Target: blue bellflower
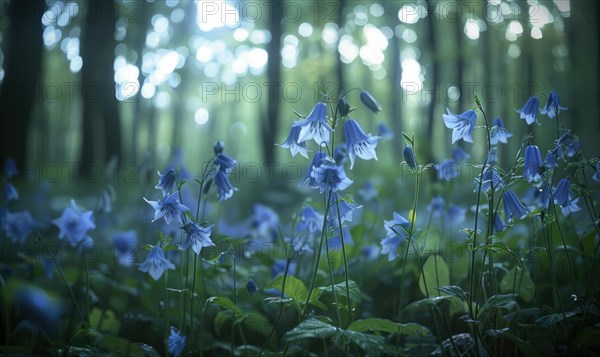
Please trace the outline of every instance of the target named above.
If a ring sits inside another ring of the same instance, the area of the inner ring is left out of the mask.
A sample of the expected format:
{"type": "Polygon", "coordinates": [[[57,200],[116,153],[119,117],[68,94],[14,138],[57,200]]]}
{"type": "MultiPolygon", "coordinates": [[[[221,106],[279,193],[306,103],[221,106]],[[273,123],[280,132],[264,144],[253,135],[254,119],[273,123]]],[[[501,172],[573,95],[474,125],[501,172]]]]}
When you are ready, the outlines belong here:
{"type": "Polygon", "coordinates": [[[377,135],[383,140],[391,140],[394,136],[394,132],[383,122],[379,122],[377,125],[377,135]]]}
{"type": "Polygon", "coordinates": [[[26,285],[19,288],[14,297],[14,304],[17,315],[23,317],[37,327],[48,332],[56,331],[57,328],[60,328],[60,318],[61,310],[59,302],[50,297],[46,292],[37,286],[26,285]]]}
{"type": "Polygon", "coordinates": [[[252,279],[248,279],[246,286],[246,289],[250,295],[255,295],[258,290],[258,286],[256,284],[252,279]]]}
{"type": "Polygon", "coordinates": [[[564,206],[561,206],[561,212],[566,216],[570,214],[578,211],[582,208],[578,206],[578,202],[579,198],[578,196],[576,199],[570,200],[568,204],[564,206]]]}
{"type": "MultiPolygon", "coordinates": [[[[483,192],[486,192],[492,188],[492,184],[494,191],[504,188],[504,183],[502,179],[498,173],[496,169],[490,168],[485,168],[487,169],[483,172],[481,188],[483,192]]],[[[475,181],[475,188],[474,192],[478,191],[479,185],[476,179],[475,181]]]]}
{"type": "Polygon", "coordinates": [[[135,254],[137,246],[137,233],[134,231],[126,231],[115,234],[112,239],[113,245],[115,252],[115,258],[117,259],[118,263],[124,266],[129,266],[135,263],[135,254]]]}
{"type": "Polygon", "coordinates": [[[493,126],[490,132],[490,141],[491,145],[496,145],[498,142],[506,144],[508,139],[514,135],[507,131],[501,118],[497,117],[494,121],[493,126]]]}
{"type": "Polygon", "coordinates": [[[5,186],[5,193],[6,201],[17,200],[19,199],[19,196],[18,192],[14,186],[10,183],[6,183],[5,186]]]}
{"type": "Polygon", "coordinates": [[[316,186],[320,189],[320,193],[329,190],[333,192],[342,191],[351,185],[354,182],[347,177],[343,166],[338,166],[332,158],[328,157],[322,160],[320,165],[311,169],[311,176],[314,180],[316,186]]]}
{"type": "Polygon", "coordinates": [[[494,218],[493,226],[495,233],[499,233],[505,229],[506,227],[505,223],[502,219],[500,215],[497,213],[495,213],[494,218]]]}
{"type": "Polygon", "coordinates": [[[416,160],[413,148],[409,145],[405,145],[404,149],[403,150],[403,155],[406,162],[410,169],[416,169],[416,160]]]}
{"type": "Polygon", "coordinates": [[[307,182],[309,187],[314,188],[318,187],[312,175],[313,170],[321,165],[322,160],[326,158],[326,154],[320,151],[314,153],[314,155],[309,168],[308,169],[303,179],[300,184],[300,186],[307,182]]]}
{"type": "Polygon", "coordinates": [[[554,88],[549,94],[546,104],[540,111],[542,115],[547,115],[550,119],[554,119],[560,112],[560,110],[567,110],[567,108],[560,106],[558,93],[554,88]]]}
{"type": "Polygon", "coordinates": [[[453,181],[459,178],[461,174],[458,165],[453,161],[448,159],[440,163],[435,165],[437,172],[438,176],[438,180],[453,181]]]}
{"type": "Polygon", "coordinates": [[[458,140],[462,139],[466,142],[473,143],[473,139],[471,135],[475,127],[477,116],[476,112],[472,110],[469,110],[461,114],[452,114],[447,107],[447,114],[443,114],[443,119],[446,127],[453,130],[452,135],[452,141],[453,145],[458,140]]]}
{"type": "Polygon", "coordinates": [[[387,233],[386,237],[381,242],[382,247],[381,254],[388,254],[388,261],[395,260],[398,254],[397,250],[400,245],[408,235],[407,231],[410,225],[409,221],[399,214],[393,211],[393,220],[384,220],[384,227],[387,233]]]}
{"type": "Polygon", "coordinates": [[[549,150],[544,161],[544,166],[548,169],[550,169],[558,167],[557,160],[557,159],[560,149],[559,145],[553,149],[549,150]]]}
{"type": "Polygon", "coordinates": [[[344,165],[348,156],[348,152],[346,143],[342,143],[338,144],[334,149],[333,158],[335,162],[339,165],[344,165]]]}
{"type": "Polygon", "coordinates": [[[223,153],[217,153],[214,161],[214,165],[218,168],[218,170],[226,173],[230,173],[237,163],[238,162],[229,156],[223,153]]]}
{"type": "MultiPolygon", "coordinates": [[[[341,221],[342,223],[347,222],[352,222],[354,210],[355,211],[358,209],[362,208],[362,205],[358,205],[351,203],[343,199],[338,202],[340,214],[341,221]]],[[[337,220],[338,213],[337,210],[337,206],[334,201],[332,204],[332,212],[330,216],[335,218],[337,220]]]]}
{"type": "Polygon", "coordinates": [[[504,193],[502,198],[503,202],[505,217],[507,221],[513,220],[515,218],[520,219],[526,216],[529,210],[522,204],[514,193],[514,192],[508,190],[504,192],[504,193]]]}
{"type": "Polygon", "coordinates": [[[150,201],[145,198],[143,198],[155,211],[155,215],[152,223],[158,220],[163,217],[165,221],[168,225],[173,220],[175,220],[181,224],[182,222],[180,215],[185,211],[189,211],[188,207],[180,203],[178,197],[178,191],[171,194],[158,201],[150,201]]]}
{"type": "Polygon", "coordinates": [[[219,201],[224,201],[232,197],[235,190],[238,190],[232,186],[229,180],[225,171],[219,170],[215,175],[214,180],[218,193],[219,201]]]}
{"type": "Polygon", "coordinates": [[[471,158],[471,155],[465,152],[461,147],[458,146],[453,149],[453,156],[452,154],[453,159],[456,163],[460,163],[471,158]]]}
{"type": "Polygon", "coordinates": [[[207,227],[202,227],[194,222],[187,222],[182,228],[186,234],[186,238],[182,244],[178,246],[180,250],[184,250],[191,247],[194,252],[198,255],[200,254],[203,247],[215,246],[215,245],[210,238],[211,230],[214,225],[211,225],[207,227]]]}
{"type": "Polygon", "coordinates": [[[359,96],[361,101],[365,106],[366,107],[374,113],[377,114],[381,109],[381,108],[378,103],[372,95],[368,92],[364,90],[361,90],[359,96]]]}
{"type": "Polygon", "coordinates": [[[569,187],[570,187],[570,183],[568,179],[561,179],[554,189],[553,193],[554,203],[558,204],[562,207],[568,205],[571,199],[571,193],[569,187]]]}
{"type": "Polygon", "coordinates": [[[10,237],[12,242],[17,242],[21,245],[25,244],[26,240],[31,234],[35,230],[44,226],[42,224],[34,220],[28,211],[24,211],[12,213],[6,210],[2,219],[2,226],[7,236],[10,237]]]}
{"type": "MultiPolygon", "coordinates": [[[[340,231],[337,219],[333,218],[329,221],[329,226],[333,229],[332,233],[328,240],[329,248],[333,250],[340,250],[342,247],[341,242],[342,242],[341,238],[340,231]]],[[[342,228],[343,236],[345,245],[353,245],[353,241],[352,238],[351,233],[347,225],[343,225],[342,228]]]]}
{"type": "Polygon", "coordinates": [[[176,174],[174,169],[170,169],[165,172],[165,173],[162,174],[159,172],[156,173],[159,175],[159,181],[155,188],[158,189],[162,190],[164,196],[168,195],[174,186],[175,184],[176,174]]]}
{"type": "Polygon", "coordinates": [[[186,337],[181,334],[176,328],[171,326],[170,329],[170,334],[168,338],[168,349],[169,353],[175,357],[180,356],[184,349],[186,341],[186,337]]]}
{"type": "Polygon", "coordinates": [[[351,162],[350,169],[352,169],[355,161],[356,156],[364,160],[368,160],[373,159],[377,160],[377,156],[375,150],[378,141],[380,137],[365,133],[357,122],[352,119],[347,119],[344,124],[344,129],[348,154],[351,162]]]}
{"type": "Polygon", "coordinates": [[[592,177],[592,179],[598,182],[600,182],[600,161],[599,161],[596,167],[596,169],[592,177]]]}
{"type": "Polygon", "coordinates": [[[250,227],[254,235],[264,237],[269,237],[276,236],[277,229],[279,222],[279,217],[277,213],[271,208],[265,205],[259,203],[255,203],[252,208],[252,213],[250,219],[250,227]]]}
{"type": "Polygon", "coordinates": [[[308,116],[303,120],[296,121],[292,126],[301,127],[297,142],[300,143],[313,139],[318,145],[329,142],[332,129],[327,120],[327,108],[326,104],[322,102],[318,102],[308,116]]]}
{"type": "Polygon", "coordinates": [[[66,237],[74,248],[75,247],[87,238],[87,232],[95,228],[95,224],[93,220],[93,211],[82,212],[76,205],[74,199],[71,202],[71,207],[66,208],[60,218],[52,220],[52,223],[60,229],[58,237],[62,239],[66,237]]]}
{"type": "Polygon", "coordinates": [[[316,211],[312,206],[307,205],[300,211],[299,220],[296,226],[296,231],[300,233],[304,233],[311,234],[321,231],[323,222],[324,216],[316,211]]]}
{"type": "Polygon", "coordinates": [[[492,146],[489,151],[487,157],[487,164],[490,165],[496,165],[497,163],[497,148],[496,146],[492,146]]]}
{"type": "Polygon", "coordinates": [[[298,140],[301,130],[300,126],[292,126],[288,135],[284,143],[279,146],[285,148],[289,148],[293,158],[298,154],[308,159],[308,156],[305,142],[299,143],[298,144],[298,140]]]}
{"type": "Polygon", "coordinates": [[[161,247],[157,245],[153,247],[149,253],[146,259],[139,267],[140,271],[149,273],[152,278],[156,281],[160,279],[163,274],[165,270],[175,270],[175,265],[171,262],[165,258],[163,251],[161,247]]]}
{"type": "Polygon", "coordinates": [[[536,96],[531,96],[527,101],[521,109],[515,111],[520,114],[520,119],[524,119],[529,126],[534,123],[538,123],[537,120],[537,115],[539,107],[539,100],[536,96]]]}
{"type": "Polygon", "coordinates": [[[530,145],[526,147],[524,157],[524,171],[523,176],[530,182],[537,182],[541,180],[541,175],[543,168],[541,154],[539,148],[535,145],[530,145]]]}

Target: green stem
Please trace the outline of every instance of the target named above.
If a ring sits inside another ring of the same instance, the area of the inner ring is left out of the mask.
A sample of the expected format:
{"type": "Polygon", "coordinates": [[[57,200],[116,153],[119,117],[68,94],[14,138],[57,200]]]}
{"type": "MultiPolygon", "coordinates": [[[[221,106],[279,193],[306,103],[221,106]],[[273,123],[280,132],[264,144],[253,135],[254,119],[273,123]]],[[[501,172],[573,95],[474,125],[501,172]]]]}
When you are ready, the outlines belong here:
{"type": "Polygon", "coordinates": [[[352,323],[353,319],[353,307],[352,302],[350,298],[349,285],[349,271],[348,267],[346,251],[345,246],[343,229],[341,219],[341,214],[339,206],[339,202],[337,199],[337,193],[335,196],[335,201],[337,213],[339,232],[341,241],[344,266],[346,295],[348,307],[348,313],[349,323],[352,323]]]}

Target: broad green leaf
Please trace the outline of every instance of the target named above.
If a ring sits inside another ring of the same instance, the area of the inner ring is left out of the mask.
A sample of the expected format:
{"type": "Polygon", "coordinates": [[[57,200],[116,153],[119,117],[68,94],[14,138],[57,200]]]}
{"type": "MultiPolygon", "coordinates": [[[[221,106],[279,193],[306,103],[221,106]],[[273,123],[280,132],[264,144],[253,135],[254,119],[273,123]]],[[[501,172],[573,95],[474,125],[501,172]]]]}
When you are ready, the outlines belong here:
{"type": "Polygon", "coordinates": [[[366,351],[372,352],[379,351],[383,351],[385,344],[383,336],[378,336],[369,334],[365,334],[360,332],[349,330],[342,330],[340,333],[350,341],[356,344],[361,348],[366,351]]]}
{"type": "Polygon", "coordinates": [[[269,321],[262,315],[258,313],[250,312],[245,316],[243,320],[243,324],[244,330],[248,330],[253,331],[261,335],[267,337],[272,327],[269,321]]]}
{"type": "Polygon", "coordinates": [[[449,271],[447,266],[442,257],[437,255],[433,255],[428,258],[423,267],[423,269],[419,283],[419,287],[423,295],[428,296],[441,296],[441,292],[437,289],[441,286],[445,286],[449,285],[449,271]]]}
{"type": "Polygon", "coordinates": [[[316,338],[320,339],[327,338],[331,336],[337,332],[337,329],[335,327],[315,318],[310,318],[305,320],[293,329],[287,332],[284,337],[288,341],[293,341],[299,339],[312,338],[316,338]]]}
{"type": "Polygon", "coordinates": [[[493,253],[508,253],[513,257],[519,268],[522,268],[523,266],[520,256],[513,250],[508,247],[504,242],[496,242],[480,246],[474,249],[477,250],[483,249],[493,253]]]}
{"type": "Polygon", "coordinates": [[[426,298],[419,300],[415,301],[411,303],[405,307],[405,310],[417,310],[423,308],[429,307],[431,305],[435,305],[443,301],[452,301],[452,300],[456,301],[456,297],[448,295],[443,295],[445,296],[440,296],[436,297],[426,298]]]}
{"type": "MultiPolygon", "coordinates": [[[[361,292],[357,284],[353,281],[349,279],[348,284],[350,299],[355,302],[360,302],[363,297],[361,292]]],[[[346,282],[342,282],[334,285],[334,289],[338,297],[346,297],[346,282]]],[[[325,293],[331,293],[332,289],[330,284],[329,286],[324,286],[314,289],[318,291],[317,296],[315,293],[311,294],[311,301],[313,296],[316,296],[315,299],[325,293]]]]}
{"type": "Polygon", "coordinates": [[[206,306],[207,308],[210,304],[214,304],[224,308],[235,313],[239,315],[243,315],[243,311],[228,298],[226,297],[217,296],[219,297],[212,297],[206,300],[206,306]]]}
{"type": "MultiPolygon", "coordinates": [[[[286,296],[294,300],[299,303],[305,303],[308,293],[307,289],[303,282],[291,275],[287,275],[285,279],[285,291],[283,291],[286,296]]],[[[266,284],[265,289],[276,289],[282,292],[283,288],[284,275],[279,275],[275,278],[266,284]]]]}
{"type": "Polygon", "coordinates": [[[523,269],[519,269],[516,267],[512,268],[506,276],[502,280],[500,287],[502,293],[515,293],[524,301],[528,302],[532,300],[534,296],[535,290],[535,285],[526,266],[523,266],[523,269]]]}
{"type": "Polygon", "coordinates": [[[517,295],[515,294],[500,294],[492,296],[484,303],[479,311],[479,316],[481,316],[487,311],[493,309],[509,309],[516,305],[514,300],[517,295]]]}
{"type": "Polygon", "coordinates": [[[457,286],[442,286],[438,288],[438,290],[444,293],[457,297],[463,301],[465,302],[469,300],[468,299],[466,292],[461,288],[457,286]]]}
{"type": "Polygon", "coordinates": [[[119,327],[119,322],[112,310],[107,310],[103,311],[98,308],[93,308],[89,316],[90,327],[95,328],[99,332],[103,332],[107,331],[115,335],[118,333],[119,327]]]}
{"type": "Polygon", "coordinates": [[[377,318],[368,318],[366,319],[358,320],[351,323],[346,329],[361,332],[374,331],[381,332],[385,332],[403,335],[414,336],[412,335],[426,336],[430,335],[430,331],[424,326],[414,323],[399,324],[387,319],[377,318]]]}

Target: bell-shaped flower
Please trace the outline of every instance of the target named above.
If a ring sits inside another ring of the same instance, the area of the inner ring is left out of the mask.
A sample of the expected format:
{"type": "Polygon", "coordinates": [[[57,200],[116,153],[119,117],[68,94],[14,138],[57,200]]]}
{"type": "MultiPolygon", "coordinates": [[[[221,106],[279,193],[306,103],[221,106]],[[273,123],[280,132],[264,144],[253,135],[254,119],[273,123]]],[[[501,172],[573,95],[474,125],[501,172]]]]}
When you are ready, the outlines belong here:
{"type": "Polygon", "coordinates": [[[194,222],[188,222],[182,226],[182,228],[186,234],[183,244],[178,246],[180,250],[184,250],[191,247],[194,252],[198,255],[200,254],[203,247],[215,246],[215,245],[210,238],[211,230],[214,225],[211,225],[207,227],[203,227],[198,224],[194,222]]]}
{"type": "Polygon", "coordinates": [[[158,280],[163,274],[165,270],[175,270],[175,265],[171,262],[165,258],[163,251],[161,247],[157,245],[152,248],[148,254],[146,259],[139,267],[140,271],[149,273],[154,280],[158,280]]]}
{"type": "Polygon", "coordinates": [[[378,103],[372,95],[368,92],[364,90],[361,90],[359,96],[362,103],[370,110],[374,113],[378,113],[381,109],[381,108],[378,103]]]}
{"type": "Polygon", "coordinates": [[[308,156],[305,142],[298,143],[298,140],[301,130],[300,126],[292,126],[288,135],[284,143],[279,146],[285,148],[289,148],[293,158],[299,153],[302,157],[308,158],[308,156]]]}
{"type": "Polygon", "coordinates": [[[176,176],[175,169],[171,168],[164,173],[156,172],[159,176],[159,181],[155,188],[158,189],[162,190],[164,196],[168,195],[173,187],[175,183],[176,176]]]}
{"type": "Polygon", "coordinates": [[[544,107],[540,110],[541,114],[546,115],[551,119],[554,119],[560,112],[560,110],[567,110],[567,108],[560,106],[559,101],[559,96],[557,91],[554,89],[549,93],[547,101],[544,107]]]}
{"type": "Polygon", "coordinates": [[[528,214],[528,209],[521,203],[517,197],[514,192],[508,190],[504,192],[502,197],[503,203],[504,208],[505,218],[508,221],[515,219],[520,219],[524,217],[528,214]]]}
{"type": "Polygon", "coordinates": [[[300,143],[313,139],[318,145],[329,142],[332,129],[327,120],[327,105],[322,102],[318,102],[308,116],[303,120],[296,121],[293,126],[301,128],[297,142],[300,143]]]}
{"type": "Polygon", "coordinates": [[[323,159],[326,158],[326,154],[320,151],[314,153],[313,158],[309,167],[303,179],[300,184],[300,186],[307,182],[308,182],[308,186],[312,188],[316,188],[317,186],[316,182],[312,176],[312,172],[316,167],[320,166],[323,159]]]}
{"type": "Polygon", "coordinates": [[[536,96],[531,96],[524,105],[521,109],[515,111],[520,114],[520,119],[524,119],[528,125],[535,123],[537,123],[537,115],[539,107],[539,100],[536,96]]]}
{"type": "Polygon", "coordinates": [[[365,134],[358,122],[352,119],[347,119],[344,124],[344,129],[348,154],[351,162],[350,169],[352,169],[357,156],[364,160],[368,160],[373,159],[377,160],[377,156],[375,150],[378,141],[380,137],[369,134],[365,134]]]}
{"type": "Polygon", "coordinates": [[[513,134],[509,133],[505,127],[502,119],[498,117],[494,121],[493,126],[490,132],[490,141],[491,145],[496,145],[498,142],[506,144],[507,143],[507,139],[513,136],[513,134]]]}
{"type": "Polygon", "coordinates": [[[447,107],[447,114],[443,114],[443,119],[446,127],[453,130],[452,135],[452,144],[461,139],[469,143],[473,143],[473,139],[471,135],[475,127],[477,116],[476,112],[473,110],[469,110],[461,114],[452,114],[447,107]]]}
{"type": "Polygon", "coordinates": [[[170,334],[168,338],[168,350],[171,355],[175,357],[180,356],[184,349],[186,341],[186,337],[181,334],[177,329],[171,326],[170,329],[170,334]]]}
{"type": "Polygon", "coordinates": [[[188,207],[180,203],[178,197],[178,191],[171,194],[158,201],[150,201],[145,198],[143,199],[155,210],[155,214],[154,218],[152,222],[156,221],[161,218],[163,218],[168,225],[173,219],[180,223],[183,223],[180,216],[184,211],[189,211],[188,207]]]}
{"type": "Polygon", "coordinates": [[[231,198],[236,188],[232,186],[227,176],[226,172],[220,170],[215,174],[214,181],[217,188],[218,193],[219,201],[224,201],[231,198]]]}
{"type": "Polygon", "coordinates": [[[311,176],[321,193],[329,190],[333,192],[342,191],[351,185],[354,182],[348,178],[346,174],[343,166],[337,165],[333,159],[329,157],[323,159],[318,167],[314,167],[311,171],[311,176]]]}
{"type": "Polygon", "coordinates": [[[526,179],[530,182],[537,182],[541,180],[541,175],[543,168],[541,154],[539,148],[535,145],[530,145],[526,147],[524,157],[524,170],[523,174],[526,179]]]}
{"type": "Polygon", "coordinates": [[[382,247],[381,254],[387,254],[389,262],[393,260],[398,256],[398,248],[408,235],[408,229],[410,224],[408,220],[396,212],[393,212],[393,220],[384,220],[384,227],[387,233],[386,237],[381,242],[382,247]]]}
{"type": "Polygon", "coordinates": [[[554,203],[558,204],[562,207],[568,205],[571,198],[570,183],[568,179],[561,179],[554,189],[553,193],[554,203]]]}
{"type": "Polygon", "coordinates": [[[403,155],[406,162],[409,167],[409,168],[414,169],[416,168],[416,160],[413,148],[409,145],[405,145],[404,149],[403,150],[403,155]]]}
{"type": "Polygon", "coordinates": [[[95,229],[95,224],[93,218],[93,211],[88,211],[84,212],[79,209],[73,199],[71,202],[71,207],[66,208],[60,218],[52,220],[52,223],[60,229],[58,237],[62,239],[66,237],[69,241],[72,247],[76,247],[80,242],[84,241],[87,236],[87,232],[90,230],[95,229]]]}

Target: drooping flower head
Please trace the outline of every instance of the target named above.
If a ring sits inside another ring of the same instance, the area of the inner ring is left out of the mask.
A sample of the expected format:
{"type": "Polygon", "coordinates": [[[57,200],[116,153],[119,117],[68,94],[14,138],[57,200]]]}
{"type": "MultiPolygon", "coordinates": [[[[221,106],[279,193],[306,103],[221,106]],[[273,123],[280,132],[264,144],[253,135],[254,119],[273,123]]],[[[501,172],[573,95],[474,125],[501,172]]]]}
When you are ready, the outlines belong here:
{"type": "Polygon", "coordinates": [[[336,108],[338,113],[341,117],[343,117],[347,116],[350,112],[351,107],[350,106],[345,96],[341,96],[339,100],[336,108]]]}
{"type": "Polygon", "coordinates": [[[165,270],[174,270],[175,266],[173,263],[166,259],[162,249],[159,245],[152,247],[146,259],[139,267],[140,271],[149,273],[152,278],[157,281],[161,277],[165,270]]]}
{"type": "Polygon", "coordinates": [[[323,152],[319,151],[314,153],[314,155],[310,165],[303,179],[300,184],[300,186],[307,182],[309,187],[314,188],[318,187],[316,182],[314,178],[312,176],[312,171],[316,168],[321,165],[322,160],[326,158],[326,154],[323,152]]]}
{"type": "Polygon", "coordinates": [[[255,203],[252,208],[252,213],[249,220],[249,225],[253,235],[260,237],[267,237],[276,239],[279,220],[279,215],[272,208],[260,203],[255,203]]]}
{"type": "Polygon", "coordinates": [[[523,176],[530,182],[537,182],[541,180],[541,175],[543,168],[541,154],[539,148],[535,145],[530,145],[526,147],[524,157],[524,171],[523,176]]]}
{"type": "Polygon", "coordinates": [[[164,173],[156,172],[159,176],[159,181],[155,188],[158,189],[162,190],[164,196],[168,195],[173,187],[175,183],[176,176],[175,169],[171,168],[164,173]]]}
{"type": "Polygon", "coordinates": [[[5,189],[5,193],[6,201],[17,200],[19,199],[19,195],[17,190],[16,189],[11,183],[7,182],[4,187],[5,189]]]}
{"type": "Polygon", "coordinates": [[[493,125],[490,132],[490,141],[491,145],[496,145],[498,142],[506,144],[507,143],[507,139],[513,136],[513,134],[509,133],[505,127],[502,119],[499,117],[494,120],[493,125]]]}
{"type": "Polygon", "coordinates": [[[408,235],[407,231],[410,224],[408,220],[396,212],[393,212],[393,220],[384,220],[384,227],[387,233],[386,237],[381,242],[382,247],[381,254],[388,254],[388,260],[391,261],[395,259],[398,254],[397,250],[400,245],[408,235]]]}
{"type": "Polygon", "coordinates": [[[502,197],[503,203],[504,208],[505,218],[508,221],[515,219],[520,219],[526,216],[528,212],[528,210],[519,200],[514,192],[508,190],[504,192],[502,197]]]}
{"type": "Polygon", "coordinates": [[[5,211],[1,221],[3,221],[2,226],[7,236],[10,237],[12,242],[19,242],[20,245],[23,245],[27,239],[35,229],[42,228],[42,224],[34,220],[28,211],[24,211],[12,213],[8,211],[5,211]]]}
{"type": "Polygon", "coordinates": [[[231,198],[236,188],[232,186],[229,180],[225,171],[219,170],[215,175],[214,180],[218,193],[219,201],[224,201],[231,198]]]}
{"type": "Polygon", "coordinates": [[[280,145],[283,148],[289,148],[293,158],[299,153],[302,157],[308,158],[308,156],[305,142],[298,143],[298,139],[301,131],[301,127],[297,126],[292,126],[288,135],[284,143],[280,145]]]}
{"type": "Polygon", "coordinates": [[[578,211],[582,209],[578,205],[579,196],[577,198],[570,200],[568,204],[564,206],[561,206],[561,211],[563,215],[567,216],[571,213],[577,212],[578,211]]]}
{"type": "Polygon", "coordinates": [[[210,238],[211,230],[214,225],[211,225],[207,227],[203,227],[198,224],[194,222],[188,222],[181,227],[186,234],[185,240],[182,244],[178,246],[180,250],[184,250],[191,247],[194,252],[198,255],[200,254],[203,247],[215,246],[215,245],[210,238]]]}
{"type": "Polygon", "coordinates": [[[560,112],[560,110],[567,110],[567,108],[560,106],[559,101],[559,96],[557,91],[554,89],[549,93],[547,101],[544,107],[540,110],[541,114],[546,115],[551,119],[554,119],[560,112]]]}
{"type": "Polygon", "coordinates": [[[560,146],[556,146],[556,147],[548,151],[547,155],[544,161],[544,166],[548,169],[550,169],[558,167],[557,160],[558,155],[559,157],[560,146]]]}
{"type": "Polygon", "coordinates": [[[378,140],[381,138],[370,134],[366,135],[358,123],[352,119],[347,119],[344,124],[344,129],[348,154],[351,162],[350,169],[352,169],[355,161],[356,156],[364,160],[368,160],[373,159],[377,160],[377,156],[375,150],[378,140]]]}
{"type": "MultiPolygon", "coordinates": [[[[333,217],[328,220],[328,226],[332,228],[332,233],[328,240],[330,250],[340,250],[342,247],[342,238],[340,232],[339,223],[337,219],[333,217]]],[[[343,241],[345,245],[353,245],[353,241],[352,238],[351,233],[347,225],[342,225],[343,241]]]]}
{"type": "Polygon", "coordinates": [[[71,202],[71,207],[66,208],[63,212],[62,216],[56,219],[52,220],[52,223],[60,229],[58,237],[62,239],[66,237],[74,248],[81,242],[85,240],[87,236],[87,232],[95,228],[95,224],[93,220],[93,211],[82,212],[76,205],[74,199],[71,202]]]}
{"type": "Polygon", "coordinates": [[[213,151],[215,155],[217,155],[223,152],[225,147],[225,144],[221,141],[217,141],[213,146],[213,151]]]}
{"type": "Polygon", "coordinates": [[[316,186],[320,189],[320,193],[329,190],[333,192],[342,191],[352,184],[354,182],[347,177],[343,166],[337,165],[333,159],[329,157],[325,157],[321,162],[319,166],[315,167],[311,170],[311,176],[316,186]]]}
{"type": "MultiPolygon", "coordinates": [[[[495,191],[504,187],[504,183],[502,179],[498,173],[496,169],[487,167],[483,173],[482,178],[481,191],[486,192],[492,189],[492,185],[495,191]]],[[[475,188],[474,193],[479,189],[479,183],[475,179],[475,188]]]]}
{"type": "Polygon", "coordinates": [[[473,139],[471,135],[475,127],[477,116],[476,112],[473,110],[469,110],[463,113],[459,114],[452,114],[447,107],[447,114],[443,114],[443,119],[446,127],[453,130],[452,135],[452,141],[453,145],[458,140],[462,139],[466,142],[473,143],[473,139]]]}
{"type": "Polygon", "coordinates": [[[554,203],[558,204],[562,207],[568,205],[571,199],[572,194],[569,188],[570,184],[569,179],[564,178],[559,181],[553,192],[554,203]]]}
{"type": "Polygon", "coordinates": [[[459,163],[469,159],[471,155],[465,152],[460,146],[456,146],[453,151],[453,153],[452,157],[454,162],[459,163]]]}
{"type": "Polygon", "coordinates": [[[494,216],[494,220],[493,225],[495,233],[499,233],[505,229],[506,227],[505,223],[502,219],[500,215],[497,212],[494,216]]]}
{"type": "Polygon", "coordinates": [[[233,169],[237,163],[238,162],[229,156],[223,153],[218,153],[215,158],[214,164],[215,164],[219,171],[222,171],[226,173],[230,173],[233,169]]]}
{"type": "Polygon", "coordinates": [[[329,142],[332,129],[327,120],[327,108],[326,104],[322,102],[318,102],[308,116],[303,120],[296,121],[292,126],[301,127],[297,142],[300,143],[313,139],[318,145],[329,142]]]}
{"type": "Polygon", "coordinates": [[[182,220],[180,216],[184,211],[189,211],[188,207],[180,203],[178,197],[178,192],[174,192],[158,201],[150,201],[145,198],[143,199],[155,210],[155,214],[154,218],[152,222],[156,221],[161,218],[164,218],[165,222],[169,225],[172,220],[175,220],[181,224],[182,220]]]}
{"type": "Polygon", "coordinates": [[[137,235],[136,231],[127,231],[115,234],[112,239],[113,245],[115,252],[115,258],[118,263],[124,266],[129,266],[135,263],[135,254],[137,246],[137,235]]]}
{"type": "Polygon", "coordinates": [[[186,337],[181,334],[176,328],[171,326],[170,329],[170,334],[168,338],[168,347],[169,353],[175,357],[180,356],[184,349],[186,341],[186,337]]]}
{"type": "Polygon", "coordinates": [[[323,215],[319,213],[310,205],[307,205],[301,209],[298,222],[296,226],[296,232],[300,233],[304,233],[311,234],[321,231],[323,222],[323,215]]]}
{"type": "Polygon", "coordinates": [[[516,110],[517,113],[520,113],[520,119],[524,119],[529,126],[534,123],[538,123],[537,120],[537,115],[539,107],[539,100],[536,96],[531,96],[524,105],[521,109],[516,110]]]}

